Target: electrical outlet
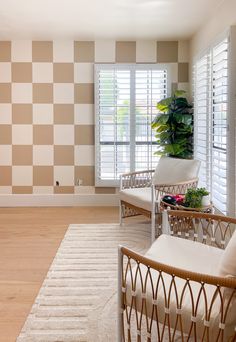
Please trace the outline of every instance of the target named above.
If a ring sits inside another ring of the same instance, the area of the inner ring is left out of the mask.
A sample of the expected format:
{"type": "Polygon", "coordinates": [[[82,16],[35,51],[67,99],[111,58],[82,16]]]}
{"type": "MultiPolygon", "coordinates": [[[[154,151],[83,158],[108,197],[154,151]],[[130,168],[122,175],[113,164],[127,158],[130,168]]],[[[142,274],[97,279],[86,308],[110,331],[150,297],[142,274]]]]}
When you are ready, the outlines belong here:
{"type": "Polygon", "coordinates": [[[76,185],[79,186],[81,186],[83,184],[83,180],[81,179],[77,179],[76,181],[76,185]]]}

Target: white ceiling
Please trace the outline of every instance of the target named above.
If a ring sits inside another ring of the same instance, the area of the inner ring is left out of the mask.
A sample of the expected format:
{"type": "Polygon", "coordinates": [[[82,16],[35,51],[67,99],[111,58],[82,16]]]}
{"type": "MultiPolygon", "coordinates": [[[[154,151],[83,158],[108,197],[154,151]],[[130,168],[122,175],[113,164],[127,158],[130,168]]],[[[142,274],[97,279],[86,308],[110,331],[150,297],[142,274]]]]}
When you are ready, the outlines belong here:
{"type": "Polygon", "coordinates": [[[132,40],[137,39],[186,39],[196,32],[199,28],[207,19],[214,8],[214,10],[225,0],[0,0],[0,39],[75,39],[79,40],[110,39],[132,40]]]}

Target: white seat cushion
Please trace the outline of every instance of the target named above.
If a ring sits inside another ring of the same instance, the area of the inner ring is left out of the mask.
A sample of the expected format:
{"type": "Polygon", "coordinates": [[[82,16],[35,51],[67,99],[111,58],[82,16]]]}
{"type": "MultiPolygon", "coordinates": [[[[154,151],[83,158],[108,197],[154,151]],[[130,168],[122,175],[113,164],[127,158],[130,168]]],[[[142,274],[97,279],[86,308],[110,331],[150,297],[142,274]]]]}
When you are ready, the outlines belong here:
{"type": "Polygon", "coordinates": [[[222,276],[231,276],[236,277],[236,231],[235,231],[228,244],[222,255],[222,257],[219,264],[219,275],[222,276]]]}
{"type": "MultiPolygon", "coordinates": [[[[163,234],[155,241],[145,255],[148,258],[175,267],[190,271],[212,275],[216,274],[217,267],[222,255],[223,251],[220,249],[180,238],[168,236],[163,234]]],[[[164,323],[165,319],[165,307],[168,306],[170,313],[170,318],[171,326],[174,327],[177,315],[176,314],[177,305],[175,288],[172,283],[173,279],[170,275],[162,272],[162,278],[159,278],[159,272],[151,269],[150,273],[152,278],[152,284],[150,280],[150,275],[147,275],[147,267],[140,263],[139,269],[142,275],[143,282],[136,266],[132,268],[132,281],[129,273],[127,276],[126,283],[126,297],[127,305],[131,306],[132,300],[132,290],[134,290],[134,283],[135,275],[137,275],[136,286],[135,290],[136,294],[135,305],[138,311],[141,311],[142,303],[142,299],[141,292],[146,278],[146,312],[147,316],[151,317],[153,308],[153,283],[155,289],[159,279],[157,298],[157,312],[159,322],[164,323]],[[163,283],[166,285],[164,290],[163,283]]],[[[190,292],[185,279],[175,278],[175,282],[179,301],[182,296],[181,315],[183,332],[188,333],[192,323],[191,319],[192,313],[192,302],[195,307],[201,288],[201,284],[197,282],[191,281],[191,292],[190,292]]],[[[197,310],[196,317],[198,336],[201,337],[204,330],[205,302],[203,292],[201,292],[197,310]]],[[[218,330],[220,319],[219,314],[220,300],[216,299],[212,308],[210,320],[210,331],[214,336],[218,330]]],[[[205,294],[208,299],[208,304],[210,303],[215,293],[216,287],[211,285],[204,285],[205,294]]],[[[231,313],[227,328],[227,336],[234,331],[235,319],[235,314],[233,314],[233,306],[230,310],[231,313]]]]}
{"type": "MultiPolygon", "coordinates": [[[[228,244],[222,254],[219,264],[218,268],[218,272],[219,276],[228,277],[236,277],[236,231],[235,231],[230,240],[228,244]]],[[[236,326],[235,320],[236,322],[236,312],[235,308],[236,296],[234,293],[234,297],[232,302],[229,308],[233,313],[232,314],[232,320],[235,324],[236,326]]],[[[230,289],[225,288],[224,291],[224,297],[226,300],[231,298],[232,294],[230,289]]]]}
{"type": "Polygon", "coordinates": [[[216,270],[218,266],[220,260],[223,253],[223,250],[197,242],[180,238],[174,237],[167,235],[163,234],[157,239],[156,239],[150,248],[145,255],[146,257],[171,266],[195,272],[207,274],[212,275],[216,275],[216,270]]]}
{"type": "Polygon", "coordinates": [[[200,161],[196,160],[181,159],[175,158],[165,157],[161,157],[158,163],[152,180],[154,184],[174,184],[180,182],[188,181],[197,178],[199,173],[200,165],[200,161]]]}
{"type": "Polygon", "coordinates": [[[124,189],[119,192],[120,196],[120,200],[122,200],[131,204],[137,207],[142,208],[146,210],[151,211],[152,210],[151,193],[151,188],[149,187],[145,187],[147,188],[136,188],[124,189]]]}

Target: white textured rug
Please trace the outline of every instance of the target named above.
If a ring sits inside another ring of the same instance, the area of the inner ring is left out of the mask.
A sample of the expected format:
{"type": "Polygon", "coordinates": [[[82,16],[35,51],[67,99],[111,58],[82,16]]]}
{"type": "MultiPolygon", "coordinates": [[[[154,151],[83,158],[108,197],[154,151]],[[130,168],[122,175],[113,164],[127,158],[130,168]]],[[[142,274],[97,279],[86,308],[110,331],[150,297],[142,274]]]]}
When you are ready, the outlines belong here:
{"type": "Polygon", "coordinates": [[[25,324],[16,342],[79,342],[83,341],[90,342],[116,342],[116,316],[117,312],[116,303],[117,273],[117,246],[122,244],[139,252],[144,253],[150,245],[150,224],[140,224],[126,225],[122,228],[117,224],[74,224],[70,225],[57,253],[25,324]]]}

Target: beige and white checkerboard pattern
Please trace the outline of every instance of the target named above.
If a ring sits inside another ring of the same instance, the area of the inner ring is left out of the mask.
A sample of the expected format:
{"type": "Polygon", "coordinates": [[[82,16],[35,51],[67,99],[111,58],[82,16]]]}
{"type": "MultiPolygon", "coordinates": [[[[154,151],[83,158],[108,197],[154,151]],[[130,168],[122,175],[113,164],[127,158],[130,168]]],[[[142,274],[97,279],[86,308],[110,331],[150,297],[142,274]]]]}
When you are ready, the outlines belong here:
{"type": "Polygon", "coordinates": [[[170,63],[172,70],[172,88],[188,89],[188,42],[167,41],[134,41],[130,42],[115,41],[0,41],[0,193],[12,194],[51,193],[77,193],[81,192],[114,193],[115,188],[94,188],[94,86],[93,69],[94,63],[170,63]],[[75,186],[77,179],[83,179],[83,187],[75,186]],[[57,180],[61,186],[56,186],[57,180]]]}

